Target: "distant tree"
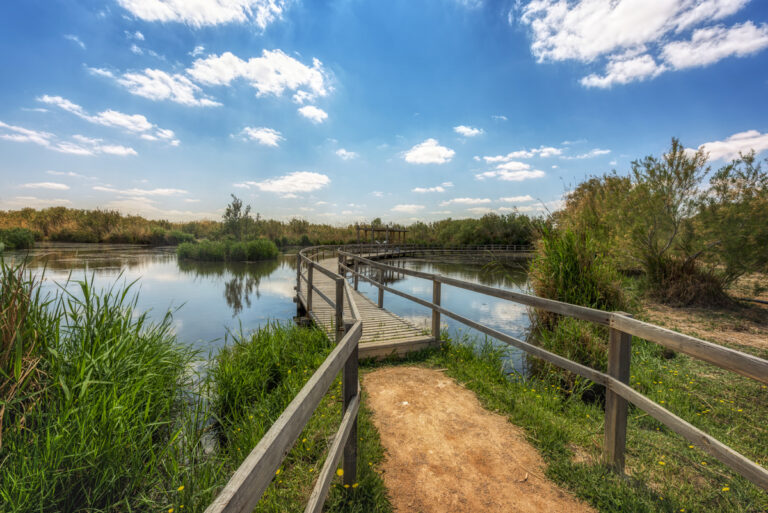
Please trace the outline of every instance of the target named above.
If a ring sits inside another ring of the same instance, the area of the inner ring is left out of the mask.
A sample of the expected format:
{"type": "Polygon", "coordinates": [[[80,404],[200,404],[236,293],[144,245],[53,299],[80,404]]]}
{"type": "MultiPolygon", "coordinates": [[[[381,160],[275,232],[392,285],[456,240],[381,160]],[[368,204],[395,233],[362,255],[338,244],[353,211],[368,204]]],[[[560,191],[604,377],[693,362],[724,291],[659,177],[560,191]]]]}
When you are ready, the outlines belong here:
{"type": "Polygon", "coordinates": [[[243,201],[233,194],[231,194],[232,202],[227,205],[223,218],[223,224],[224,232],[231,235],[238,240],[241,240],[247,236],[248,225],[251,220],[250,216],[251,206],[249,205],[243,208],[243,201]]]}

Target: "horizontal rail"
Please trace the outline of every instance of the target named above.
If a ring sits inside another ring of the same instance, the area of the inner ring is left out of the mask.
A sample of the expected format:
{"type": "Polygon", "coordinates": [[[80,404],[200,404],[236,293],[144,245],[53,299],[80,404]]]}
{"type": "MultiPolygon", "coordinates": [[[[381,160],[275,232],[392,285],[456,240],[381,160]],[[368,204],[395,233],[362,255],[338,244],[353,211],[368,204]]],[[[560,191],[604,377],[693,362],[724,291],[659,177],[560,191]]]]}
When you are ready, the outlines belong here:
{"type": "Polygon", "coordinates": [[[243,513],[252,511],[271,482],[290,447],[294,444],[335,378],[358,345],[362,332],[362,325],[359,320],[349,330],[251,452],[237,470],[221,492],[205,511],[209,513],[243,513]]]}
{"type": "Polygon", "coordinates": [[[621,315],[614,314],[611,318],[611,326],[624,332],[659,344],[676,351],[681,352],[723,368],[764,383],[768,383],[768,361],[730,348],[676,332],[621,315]]]}
{"type": "Polygon", "coordinates": [[[345,446],[357,416],[360,404],[360,388],[348,407],[344,414],[339,429],[334,437],[333,441],[315,486],[310,496],[309,501],[305,509],[305,513],[320,513],[326,498],[338,464],[340,460],[345,446]]]}
{"type": "Polygon", "coordinates": [[[316,286],[313,283],[312,287],[312,290],[316,293],[327,303],[333,308],[335,308],[337,304],[326,295],[316,286]]]}

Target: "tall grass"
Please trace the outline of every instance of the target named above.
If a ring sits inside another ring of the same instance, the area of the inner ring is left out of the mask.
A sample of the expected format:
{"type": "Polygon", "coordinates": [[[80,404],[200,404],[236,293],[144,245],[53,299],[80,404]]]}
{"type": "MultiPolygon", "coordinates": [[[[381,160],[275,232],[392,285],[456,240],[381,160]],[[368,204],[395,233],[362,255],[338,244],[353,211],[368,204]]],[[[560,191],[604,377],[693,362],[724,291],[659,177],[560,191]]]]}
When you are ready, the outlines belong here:
{"type": "Polygon", "coordinates": [[[31,230],[23,228],[10,228],[8,229],[0,229],[0,253],[4,247],[4,249],[12,250],[17,249],[29,249],[34,245],[35,239],[35,234],[31,230]]]}
{"type": "Polygon", "coordinates": [[[257,239],[249,241],[238,242],[230,241],[202,241],[198,243],[182,243],[177,248],[177,254],[180,259],[186,259],[204,261],[253,261],[273,259],[279,255],[278,247],[271,241],[266,239],[257,239]]]}

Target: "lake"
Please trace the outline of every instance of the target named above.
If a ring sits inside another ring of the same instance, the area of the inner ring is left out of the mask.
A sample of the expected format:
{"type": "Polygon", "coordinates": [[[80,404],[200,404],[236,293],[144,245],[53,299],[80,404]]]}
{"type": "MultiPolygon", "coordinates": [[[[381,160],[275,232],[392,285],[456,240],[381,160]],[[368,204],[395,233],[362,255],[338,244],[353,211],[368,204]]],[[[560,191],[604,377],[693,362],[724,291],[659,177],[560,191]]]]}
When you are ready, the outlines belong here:
{"type": "MultiPolygon", "coordinates": [[[[138,309],[149,311],[152,318],[160,319],[169,309],[173,310],[174,327],[180,341],[190,343],[205,352],[216,352],[224,342],[226,333],[252,330],[270,321],[290,321],[297,311],[293,301],[296,275],[294,255],[286,255],[272,261],[249,263],[215,263],[178,261],[174,248],[155,248],[132,245],[41,243],[29,252],[29,269],[38,272],[45,270],[44,290],[51,291],[67,285],[72,291],[77,285],[73,281],[92,276],[97,290],[112,285],[117,281],[128,283],[135,281],[135,291],[139,293],[138,309]]],[[[521,305],[444,285],[442,292],[442,305],[446,308],[517,337],[524,338],[529,322],[526,308],[521,305]]],[[[417,259],[397,259],[396,265],[415,270],[441,274],[459,279],[514,291],[526,291],[527,274],[520,264],[512,264],[492,271],[482,264],[467,262],[442,262],[417,259]]],[[[428,330],[430,325],[430,310],[393,294],[385,294],[385,308],[428,330]]],[[[431,301],[432,285],[429,281],[402,275],[391,277],[390,286],[431,301]]],[[[442,321],[453,335],[460,328],[463,333],[473,333],[456,322],[443,316],[442,321]]],[[[361,279],[358,289],[376,302],[377,291],[361,279]]],[[[23,257],[27,252],[5,252],[5,258],[15,260],[23,257]]],[[[520,358],[515,356],[510,363],[520,371],[520,358]]]]}

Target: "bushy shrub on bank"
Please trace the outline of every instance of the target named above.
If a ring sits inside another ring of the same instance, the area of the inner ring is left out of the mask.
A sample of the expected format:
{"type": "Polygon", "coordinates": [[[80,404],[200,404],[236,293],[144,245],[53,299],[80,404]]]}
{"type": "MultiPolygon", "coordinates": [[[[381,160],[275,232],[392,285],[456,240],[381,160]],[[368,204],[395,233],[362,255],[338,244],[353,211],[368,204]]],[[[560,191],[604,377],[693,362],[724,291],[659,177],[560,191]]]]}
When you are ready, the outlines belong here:
{"type": "Polygon", "coordinates": [[[177,248],[177,254],[180,259],[185,259],[205,261],[256,261],[276,258],[280,252],[277,247],[272,241],[265,239],[258,239],[249,241],[238,242],[230,241],[202,241],[198,243],[182,243],[177,248]]]}
{"type": "Polygon", "coordinates": [[[33,247],[35,240],[35,235],[32,230],[21,228],[11,228],[9,229],[0,229],[0,242],[7,250],[22,249],[28,249],[33,247]]]}

